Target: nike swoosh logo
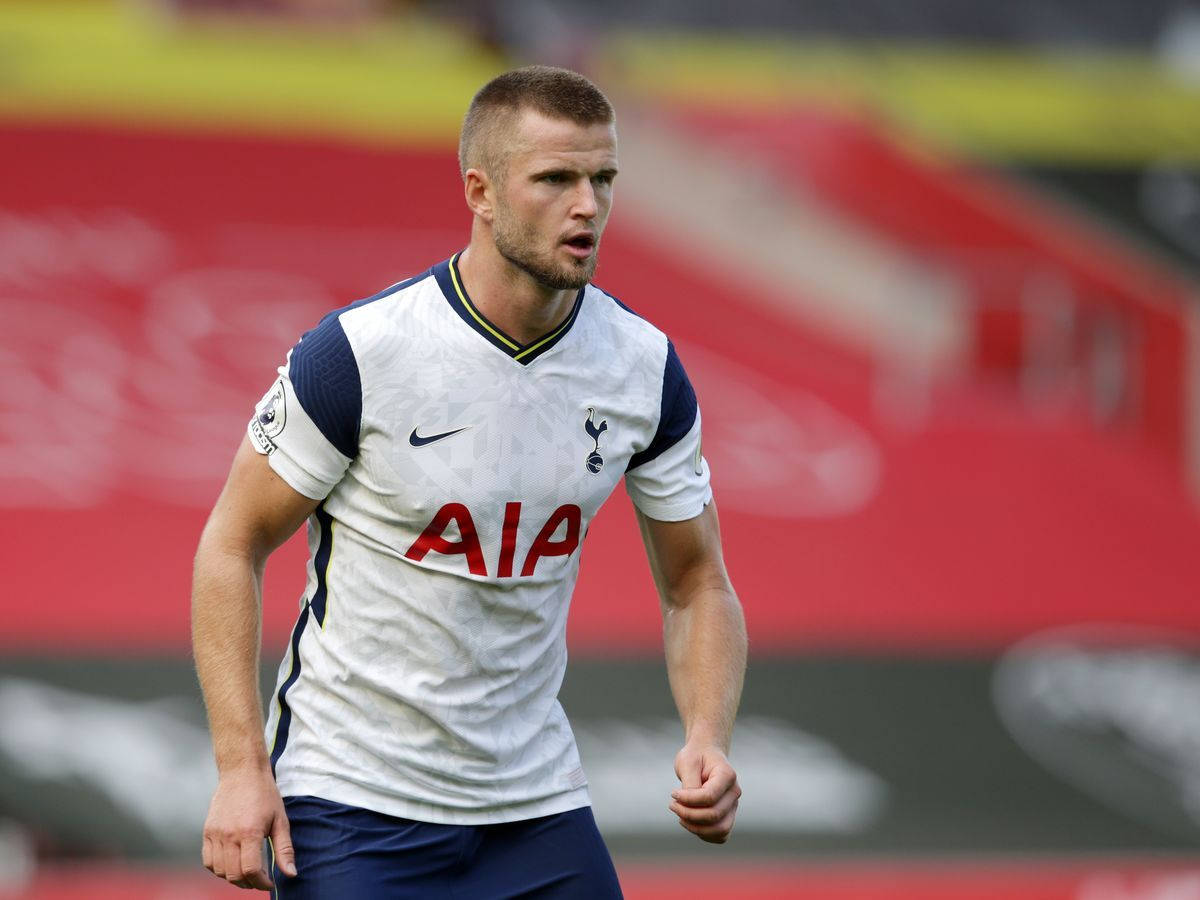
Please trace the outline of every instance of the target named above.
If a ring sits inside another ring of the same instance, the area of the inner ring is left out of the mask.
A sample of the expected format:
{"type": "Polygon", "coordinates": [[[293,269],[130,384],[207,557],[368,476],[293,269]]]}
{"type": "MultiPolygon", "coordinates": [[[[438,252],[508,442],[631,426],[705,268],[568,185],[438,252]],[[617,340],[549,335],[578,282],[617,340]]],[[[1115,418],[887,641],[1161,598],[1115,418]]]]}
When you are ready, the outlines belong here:
{"type": "Polygon", "coordinates": [[[411,446],[416,447],[424,446],[454,435],[469,428],[471,426],[463,426],[465,427],[442,433],[423,437],[417,434],[417,428],[414,428],[409,437],[409,442],[411,446]]]}

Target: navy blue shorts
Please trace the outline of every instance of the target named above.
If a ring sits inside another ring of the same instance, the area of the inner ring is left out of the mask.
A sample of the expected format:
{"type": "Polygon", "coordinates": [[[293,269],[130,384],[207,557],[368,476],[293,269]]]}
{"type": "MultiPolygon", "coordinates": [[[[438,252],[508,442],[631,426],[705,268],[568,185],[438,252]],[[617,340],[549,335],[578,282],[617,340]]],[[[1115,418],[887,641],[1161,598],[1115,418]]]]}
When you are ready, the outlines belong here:
{"type": "Polygon", "coordinates": [[[275,896],[283,900],[407,900],[501,900],[506,897],[543,900],[606,900],[622,896],[613,864],[588,807],[534,819],[491,825],[465,826],[424,823],[306,796],[285,798],[298,875],[290,879],[274,868],[275,896]]]}

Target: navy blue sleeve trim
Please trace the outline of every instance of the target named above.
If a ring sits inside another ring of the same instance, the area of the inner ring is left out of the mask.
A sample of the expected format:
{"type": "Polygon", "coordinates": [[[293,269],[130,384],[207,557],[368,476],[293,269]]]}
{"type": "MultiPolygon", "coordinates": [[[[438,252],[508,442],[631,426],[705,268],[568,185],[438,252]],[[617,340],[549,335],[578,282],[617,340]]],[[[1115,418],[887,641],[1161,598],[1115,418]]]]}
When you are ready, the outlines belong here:
{"type": "Polygon", "coordinates": [[[333,313],[323,319],[316,328],[306,333],[291,353],[289,375],[301,406],[328,441],[344,456],[353,459],[357,454],[362,411],[362,389],[358,365],[337,313],[333,313]]]}
{"type": "Polygon", "coordinates": [[[626,472],[654,459],[673,446],[691,430],[697,416],[697,400],[693,389],[672,343],[668,341],[668,350],[664,371],[660,419],[658,428],[650,444],[630,458],[626,472]]]}

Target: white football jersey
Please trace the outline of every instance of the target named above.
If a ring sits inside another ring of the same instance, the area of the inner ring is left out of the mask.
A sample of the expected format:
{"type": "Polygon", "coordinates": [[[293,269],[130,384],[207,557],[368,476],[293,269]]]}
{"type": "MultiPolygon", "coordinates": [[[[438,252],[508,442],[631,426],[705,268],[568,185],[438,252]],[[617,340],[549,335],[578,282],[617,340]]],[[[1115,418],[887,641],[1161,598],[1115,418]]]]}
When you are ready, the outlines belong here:
{"type": "Polygon", "coordinates": [[[711,498],[695,395],[666,335],[593,286],[580,290],[566,322],[539,340],[522,346],[491,324],[470,302],[453,258],[419,276],[327,316],[295,346],[249,425],[250,438],[277,474],[300,493],[322,501],[309,521],[309,578],[266,727],[271,759],[282,795],[312,795],[401,817],[438,823],[481,824],[543,816],[589,804],[575,741],[557,697],[566,666],[565,625],[587,525],[622,476],[635,506],[652,519],[675,521],[696,517],[711,498]]]}

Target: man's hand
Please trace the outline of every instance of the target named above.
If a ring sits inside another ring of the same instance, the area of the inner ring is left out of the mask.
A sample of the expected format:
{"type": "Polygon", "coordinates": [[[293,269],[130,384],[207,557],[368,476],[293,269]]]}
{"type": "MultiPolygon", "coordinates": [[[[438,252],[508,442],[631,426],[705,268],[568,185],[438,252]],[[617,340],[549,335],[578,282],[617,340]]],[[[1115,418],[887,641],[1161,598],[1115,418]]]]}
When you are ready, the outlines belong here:
{"type": "Polygon", "coordinates": [[[270,837],[278,868],[290,877],[296,874],[290,830],[282,799],[269,769],[255,766],[222,773],[211,803],[203,834],[203,865],[214,874],[241,888],[267,890],[274,886],[263,857],[262,844],[264,837],[270,837]]]}
{"type": "Polygon", "coordinates": [[[733,826],[739,799],[742,793],[734,770],[720,748],[713,746],[700,747],[689,744],[679,751],[675,760],[675,771],[682,785],[671,793],[672,800],[669,809],[678,816],[681,826],[707,842],[724,843],[728,838],[733,826]]]}

